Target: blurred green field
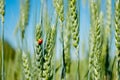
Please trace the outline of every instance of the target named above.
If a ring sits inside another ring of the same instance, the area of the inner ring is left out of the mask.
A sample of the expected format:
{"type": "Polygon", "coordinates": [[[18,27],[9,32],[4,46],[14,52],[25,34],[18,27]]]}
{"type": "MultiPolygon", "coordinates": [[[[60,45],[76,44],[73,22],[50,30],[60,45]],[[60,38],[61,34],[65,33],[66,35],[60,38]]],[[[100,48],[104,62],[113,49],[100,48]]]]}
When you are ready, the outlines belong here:
{"type": "MultiPolygon", "coordinates": [[[[5,59],[4,57],[5,63],[5,67],[4,65],[5,69],[5,80],[23,80],[21,79],[22,77],[22,73],[23,73],[21,68],[23,67],[21,67],[22,63],[20,55],[21,57],[21,53],[19,53],[19,50],[17,54],[16,52],[9,43],[5,41],[4,45],[5,49],[4,52],[5,50],[5,59]]],[[[86,60],[81,60],[80,65],[81,63],[80,68],[81,72],[80,70],[81,74],[81,80],[87,80],[87,77],[85,77],[85,73],[86,75],[88,68],[87,70],[88,66],[88,59],[84,59],[86,60]]],[[[77,66],[76,67],[77,63],[75,60],[72,60],[70,76],[69,80],[70,79],[71,80],[75,80],[76,78],[76,76],[77,72],[76,74],[77,66]]],[[[57,68],[59,69],[57,70],[56,75],[56,80],[60,80],[61,68],[59,68],[57,67],[61,67],[60,66],[61,64],[60,60],[57,60],[56,63],[56,68],[57,68]]],[[[2,56],[0,55],[0,66],[1,64],[1,57],[2,56]]],[[[0,67],[0,73],[1,71],[1,66],[0,67]]],[[[0,80],[1,80],[1,76],[0,75],[0,80]]],[[[0,45],[0,50],[1,50],[1,47],[0,45]]],[[[1,54],[1,51],[0,52],[0,53],[1,54]]]]}

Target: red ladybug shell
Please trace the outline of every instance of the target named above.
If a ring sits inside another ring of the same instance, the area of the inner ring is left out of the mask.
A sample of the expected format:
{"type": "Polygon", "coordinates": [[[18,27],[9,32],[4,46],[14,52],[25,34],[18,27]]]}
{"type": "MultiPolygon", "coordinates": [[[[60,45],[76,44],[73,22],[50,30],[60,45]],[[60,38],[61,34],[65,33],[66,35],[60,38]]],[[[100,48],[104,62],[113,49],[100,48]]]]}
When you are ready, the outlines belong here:
{"type": "Polygon", "coordinates": [[[39,39],[38,42],[39,45],[41,45],[43,41],[43,39],[39,39]]]}

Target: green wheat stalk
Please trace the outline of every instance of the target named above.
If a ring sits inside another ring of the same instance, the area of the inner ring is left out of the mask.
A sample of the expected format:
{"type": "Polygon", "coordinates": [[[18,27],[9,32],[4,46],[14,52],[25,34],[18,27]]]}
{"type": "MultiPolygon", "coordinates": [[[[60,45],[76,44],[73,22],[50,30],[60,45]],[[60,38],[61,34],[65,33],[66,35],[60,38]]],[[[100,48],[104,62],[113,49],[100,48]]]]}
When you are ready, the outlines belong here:
{"type": "Polygon", "coordinates": [[[43,44],[40,45],[38,42],[39,39],[42,39],[42,29],[40,25],[37,25],[36,28],[36,33],[35,37],[36,35],[35,46],[36,44],[35,51],[35,65],[37,66],[35,66],[37,70],[37,74],[39,75],[37,75],[38,79],[42,78],[42,72],[43,58],[43,53],[42,46],[43,44]]]}
{"type": "Polygon", "coordinates": [[[103,70],[102,68],[103,72],[102,70],[103,74],[103,77],[104,75],[107,80],[108,69],[109,65],[109,60],[108,62],[109,59],[109,57],[110,53],[109,55],[111,43],[112,40],[110,40],[111,35],[110,37],[111,33],[111,29],[110,31],[111,25],[111,15],[112,15],[111,11],[112,13],[111,9],[112,11],[111,6],[111,0],[106,0],[106,24],[104,28],[103,29],[103,47],[102,51],[103,65],[103,70]]]}
{"type": "Polygon", "coordinates": [[[111,13],[112,15],[111,10],[111,0],[107,0],[106,9],[107,20],[106,21],[107,32],[108,38],[110,37],[110,33],[111,21],[111,13]]]}
{"type": "MultiPolygon", "coordinates": [[[[78,71],[77,71],[78,72],[78,80],[80,79],[80,72],[79,72],[79,43],[80,41],[79,40],[81,40],[79,39],[79,32],[80,30],[79,30],[79,19],[78,19],[79,18],[79,12],[77,13],[77,7],[76,6],[77,5],[77,0],[70,0],[68,4],[69,4],[70,20],[71,21],[71,24],[70,25],[71,25],[71,33],[72,33],[72,44],[75,48],[76,49],[76,54],[78,58],[78,71]]],[[[78,11],[80,11],[78,10],[78,11]]],[[[79,6],[78,7],[79,7],[79,6]]],[[[79,9],[79,8],[78,8],[79,9]]]]}
{"type": "Polygon", "coordinates": [[[95,45],[94,58],[94,72],[93,76],[94,74],[93,79],[96,80],[101,80],[101,65],[100,58],[101,60],[100,56],[101,58],[102,48],[102,44],[101,40],[102,42],[101,35],[101,26],[102,28],[101,22],[103,17],[102,12],[99,17],[97,17],[95,28],[95,34],[94,32],[95,36],[95,45]]]}
{"type": "Polygon", "coordinates": [[[65,60],[65,67],[66,73],[65,71],[66,76],[66,80],[67,80],[71,79],[69,78],[70,76],[70,72],[71,60],[70,55],[71,41],[71,34],[70,25],[69,14],[69,10],[68,13],[66,21],[66,28],[64,34],[66,34],[64,37],[64,45],[66,46],[64,46],[65,60]]]}
{"type": "Polygon", "coordinates": [[[52,61],[51,63],[53,55],[54,51],[53,53],[54,50],[56,38],[56,28],[54,27],[51,28],[53,29],[49,28],[49,32],[47,34],[45,47],[44,52],[44,57],[43,70],[43,79],[46,80],[52,80],[53,76],[52,63],[52,61]]]}
{"type": "Polygon", "coordinates": [[[61,22],[65,21],[64,20],[64,9],[63,0],[53,0],[53,3],[57,14],[61,22]]]}
{"type": "Polygon", "coordinates": [[[69,7],[70,11],[70,16],[71,20],[70,18],[72,25],[71,23],[72,33],[72,38],[73,46],[76,48],[78,48],[79,38],[79,27],[78,22],[79,24],[78,19],[77,11],[76,4],[76,0],[71,0],[70,2],[69,0],[69,5],[70,9],[69,7]]]}
{"type": "Polygon", "coordinates": [[[32,76],[31,74],[32,79],[36,79],[34,80],[38,79],[37,71],[36,62],[36,55],[34,54],[31,59],[32,59],[32,72],[31,70],[32,76]]]}
{"type": "Polygon", "coordinates": [[[50,79],[51,78],[51,74],[49,68],[51,68],[50,62],[51,54],[49,52],[51,46],[50,45],[50,40],[51,32],[51,28],[49,28],[49,30],[46,36],[46,41],[44,53],[44,58],[43,71],[43,79],[46,80],[50,79]]]}
{"type": "Polygon", "coordinates": [[[28,55],[27,57],[26,53],[23,52],[22,55],[23,67],[24,68],[25,80],[31,80],[31,75],[29,66],[28,55]]]}
{"type": "Polygon", "coordinates": [[[116,53],[117,61],[117,79],[119,80],[120,78],[120,21],[119,23],[120,19],[120,0],[117,0],[115,4],[115,43],[117,50],[117,55],[116,53]]]}
{"type": "Polygon", "coordinates": [[[20,57],[22,57],[21,50],[19,49],[17,49],[15,53],[16,53],[15,58],[15,71],[16,75],[17,75],[15,79],[17,80],[22,79],[22,75],[21,74],[22,70],[22,66],[21,62],[22,58],[20,57]]]}
{"type": "Polygon", "coordinates": [[[4,22],[4,18],[5,12],[4,8],[5,10],[5,2],[6,1],[2,0],[0,2],[0,17],[2,21],[3,24],[4,22]]]}
{"type": "Polygon", "coordinates": [[[25,2],[23,4],[21,1],[21,6],[20,19],[19,25],[20,27],[22,39],[24,38],[25,29],[28,24],[29,16],[29,12],[30,4],[30,0],[25,0],[25,2]]]}
{"type": "Polygon", "coordinates": [[[54,6],[58,17],[60,21],[60,26],[61,38],[62,50],[62,54],[63,68],[62,69],[61,78],[64,79],[66,75],[65,74],[66,70],[65,69],[65,59],[64,46],[64,35],[63,37],[64,30],[64,26],[63,28],[64,24],[63,26],[64,18],[64,0],[53,0],[54,6]]]}
{"type": "Polygon", "coordinates": [[[97,5],[96,2],[95,2],[92,0],[90,0],[90,16],[91,14],[90,18],[91,16],[91,21],[90,34],[90,39],[89,43],[90,41],[89,48],[90,46],[89,60],[89,76],[88,77],[90,80],[93,79],[93,74],[92,76],[93,70],[93,66],[94,68],[93,64],[94,65],[93,61],[94,63],[94,58],[93,60],[94,56],[95,42],[95,36],[94,38],[95,34],[94,36],[95,26],[94,26],[96,22],[96,19],[98,15],[97,5]]]}
{"type": "Polygon", "coordinates": [[[5,8],[4,0],[0,0],[0,15],[2,26],[2,32],[1,30],[2,34],[1,32],[2,45],[2,51],[1,49],[2,55],[2,71],[1,69],[2,73],[1,71],[2,76],[2,80],[4,80],[4,76],[5,78],[4,73],[4,18],[5,12],[4,8],[5,8]]]}
{"type": "Polygon", "coordinates": [[[20,18],[19,27],[21,32],[21,36],[22,50],[22,54],[23,64],[23,68],[25,73],[25,77],[27,80],[31,80],[30,68],[28,62],[27,54],[23,52],[25,51],[24,48],[25,48],[24,45],[23,41],[24,41],[25,30],[27,25],[28,25],[29,17],[29,12],[30,4],[30,0],[26,0],[22,2],[21,3],[21,7],[20,18]]]}

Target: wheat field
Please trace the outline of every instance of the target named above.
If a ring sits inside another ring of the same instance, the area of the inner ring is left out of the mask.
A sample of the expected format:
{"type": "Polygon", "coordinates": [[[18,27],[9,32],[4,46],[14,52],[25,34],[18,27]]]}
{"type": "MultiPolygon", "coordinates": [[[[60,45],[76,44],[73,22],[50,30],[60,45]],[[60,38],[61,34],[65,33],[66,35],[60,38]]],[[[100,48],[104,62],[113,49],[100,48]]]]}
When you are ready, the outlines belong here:
{"type": "Polygon", "coordinates": [[[0,80],[120,80],[120,0],[0,0],[0,80]]]}

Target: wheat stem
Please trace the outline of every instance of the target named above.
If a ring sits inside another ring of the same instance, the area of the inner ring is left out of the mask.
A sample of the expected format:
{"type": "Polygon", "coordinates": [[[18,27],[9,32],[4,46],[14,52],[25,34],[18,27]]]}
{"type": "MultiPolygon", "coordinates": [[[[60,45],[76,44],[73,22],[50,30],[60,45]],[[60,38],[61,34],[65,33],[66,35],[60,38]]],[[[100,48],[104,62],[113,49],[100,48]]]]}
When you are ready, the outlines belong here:
{"type": "Polygon", "coordinates": [[[5,78],[4,73],[4,24],[2,22],[2,34],[1,32],[2,40],[2,51],[1,49],[2,53],[2,80],[4,80],[4,76],[5,78]]]}

